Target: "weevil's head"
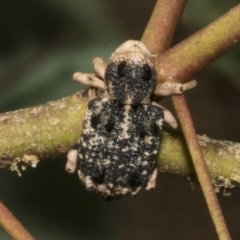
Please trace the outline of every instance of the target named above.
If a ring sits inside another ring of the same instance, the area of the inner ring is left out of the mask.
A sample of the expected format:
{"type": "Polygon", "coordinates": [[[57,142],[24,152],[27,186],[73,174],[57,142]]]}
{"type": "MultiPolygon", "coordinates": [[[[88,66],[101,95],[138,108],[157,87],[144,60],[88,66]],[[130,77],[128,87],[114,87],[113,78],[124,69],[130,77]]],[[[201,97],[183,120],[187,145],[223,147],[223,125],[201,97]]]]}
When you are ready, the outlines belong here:
{"type": "Polygon", "coordinates": [[[131,104],[148,103],[151,95],[155,89],[156,85],[156,72],[154,67],[153,56],[142,42],[130,40],[124,43],[117,48],[115,52],[111,55],[109,63],[108,63],[105,75],[105,82],[107,86],[107,90],[110,98],[115,100],[121,103],[131,104]]]}

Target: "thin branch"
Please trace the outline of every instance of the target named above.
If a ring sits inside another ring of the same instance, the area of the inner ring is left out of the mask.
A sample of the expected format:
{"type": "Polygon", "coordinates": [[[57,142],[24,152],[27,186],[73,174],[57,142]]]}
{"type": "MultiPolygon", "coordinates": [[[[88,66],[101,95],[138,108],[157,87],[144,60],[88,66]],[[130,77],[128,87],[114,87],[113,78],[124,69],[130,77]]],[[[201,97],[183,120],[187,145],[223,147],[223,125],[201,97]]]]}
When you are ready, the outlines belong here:
{"type": "Polygon", "coordinates": [[[231,239],[222,211],[214,190],[212,183],[204,158],[201,148],[199,144],[193,123],[184,95],[178,96],[172,96],[173,103],[176,111],[189,149],[192,159],[197,175],[199,181],[204,195],[211,215],[217,232],[220,240],[226,240],[231,239]]]}
{"type": "Polygon", "coordinates": [[[155,7],[151,17],[142,37],[141,41],[145,43],[149,50],[153,53],[161,53],[170,47],[173,36],[174,36],[175,30],[183,12],[187,0],[158,0],[155,7]]]}
{"type": "Polygon", "coordinates": [[[15,240],[34,240],[34,238],[24,227],[15,217],[0,200],[0,224],[3,229],[7,232],[10,237],[15,240]]]}
{"type": "Polygon", "coordinates": [[[158,69],[158,79],[161,81],[174,81],[183,83],[190,80],[195,77],[197,73],[212,62],[226,51],[240,42],[240,4],[239,4],[224,15],[193,35],[183,41],[157,57],[156,61],[156,65],[158,69]]]}
{"type": "MultiPolygon", "coordinates": [[[[209,172],[211,177],[211,180],[217,192],[223,187],[224,190],[223,195],[229,195],[232,188],[240,186],[240,143],[236,143],[228,141],[223,141],[211,139],[205,135],[203,136],[198,136],[198,138],[204,157],[209,172]]],[[[161,145],[158,156],[158,169],[160,172],[169,173],[195,180],[196,175],[192,161],[183,135],[178,132],[169,131],[167,132],[163,132],[162,136],[161,145]]]]}

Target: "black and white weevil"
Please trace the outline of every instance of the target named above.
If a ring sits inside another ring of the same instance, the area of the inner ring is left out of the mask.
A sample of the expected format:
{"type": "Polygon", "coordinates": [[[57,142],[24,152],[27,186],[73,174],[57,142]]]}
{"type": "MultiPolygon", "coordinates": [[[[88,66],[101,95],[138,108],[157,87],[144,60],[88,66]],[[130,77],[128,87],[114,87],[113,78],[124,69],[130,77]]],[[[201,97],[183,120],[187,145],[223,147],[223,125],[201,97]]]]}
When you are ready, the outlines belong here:
{"type": "Polygon", "coordinates": [[[135,196],[139,190],[143,187],[148,190],[154,188],[157,175],[156,160],[163,121],[167,122],[171,127],[176,128],[178,123],[170,112],[155,102],[151,101],[151,96],[154,94],[165,96],[173,94],[180,94],[184,91],[192,88],[197,85],[195,80],[189,82],[185,84],[175,83],[167,83],[158,84],[157,89],[157,76],[154,64],[154,57],[142,42],[130,40],[119,46],[111,56],[110,61],[106,64],[102,58],[95,58],[93,61],[96,74],[74,73],[73,79],[82,83],[88,85],[96,90],[97,95],[89,101],[85,117],[82,134],[79,140],[68,152],[68,160],[66,166],[66,171],[73,173],[77,168],[80,179],[87,189],[96,193],[101,197],[107,200],[117,198],[123,195],[135,196]]]}

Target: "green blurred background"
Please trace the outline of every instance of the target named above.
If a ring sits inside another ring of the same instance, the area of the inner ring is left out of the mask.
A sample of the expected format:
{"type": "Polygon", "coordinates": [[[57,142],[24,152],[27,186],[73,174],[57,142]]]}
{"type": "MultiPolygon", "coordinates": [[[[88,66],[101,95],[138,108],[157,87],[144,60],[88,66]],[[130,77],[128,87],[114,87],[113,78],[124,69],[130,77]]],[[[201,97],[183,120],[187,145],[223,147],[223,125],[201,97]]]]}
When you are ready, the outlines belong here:
{"type": "MultiPolygon", "coordinates": [[[[0,0],[0,113],[41,104],[67,96],[81,89],[80,84],[72,81],[72,74],[76,71],[93,72],[92,59],[98,55],[107,60],[112,51],[121,43],[129,39],[140,39],[155,4],[155,0],[142,1],[134,0],[70,0],[66,1],[46,0],[39,1],[21,0],[0,0]]],[[[28,169],[21,178],[14,173],[2,168],[0,176],[1,191],[0,198],[37,239],[82,240],[109,239],[153,240],[157,239],[168,240],[217,239],[201,190],[197,189],[193,190],[185,179],[165,174],[159,174],[157,190],[148,192],[142,191],[135,199],[125,198],[111,202],[104,202],[85,190],[79,181],[77,175],[69,175],[63,170],[66,160],[62,158],[49,161],[42,161],[36,169],[28,169]]],[[[198,133],[215,138],[240,142],[240,95],[240,75],[239,60],[240,48],[237,46],[197,76],[199,87],[186,94],[196,127],[198,133]]],[[[175,38],[175,43],[185,38],[217,18],[239,2],[235,0],[227,1],[209,0],[207,1],[189,1],[175,38]]],[[[240,239],[240,190],[235,190],[230,198],[219,196],[233,239],[240,239]]],[[[11,239],[0,228],[0,240],[11,239]]],[[[170,99],[162,101],[164,105],[172,109],[170,99]]]]}

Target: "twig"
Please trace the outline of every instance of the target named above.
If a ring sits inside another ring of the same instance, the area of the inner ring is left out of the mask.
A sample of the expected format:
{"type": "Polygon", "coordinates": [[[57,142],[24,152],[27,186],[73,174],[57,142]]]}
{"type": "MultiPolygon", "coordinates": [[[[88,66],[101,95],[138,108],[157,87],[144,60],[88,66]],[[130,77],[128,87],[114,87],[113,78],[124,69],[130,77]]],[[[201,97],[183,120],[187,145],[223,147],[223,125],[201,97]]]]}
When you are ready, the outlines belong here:
{"type": "MultiPolygon", "coordinates": [[[[208,170],[210,174],[212,182],[217,192],[222,188],[224,189],[223,194],[226,195],[230,195],[232,188],[240,186],[240,143],[236,143],[227,141],[214,140],[204,135],[202,136],[198,136],[198,140],[200,144],[208,170]]],[[[161,145],[157,159],[158,163],[158,169],[160,172],[169,173],[185,177],[188,179],[196,180],[196,174],[190,154],[183,135],[178,132],[172,131],[165,132],[165,130],[162,134],[161,145]]]]}
{"type": "MultiPolygon", "coordinates": [[[[204,28],[157,57],[156,63],[159,81],[174,81],[183,83],[192,79],[201,70],[212,62],[226,51],[240,42],[240,3],[238,5],[216,20],[204,28]]],[[[162,26],[160,22],[158,27],[162,26]]]]}
{"type": "Polygon", "coordinates": [[[205,163],[203,154],[200,147],[192,120],[184,95],[178,96],[172,96],[173,103],[176,111],[188,146],[197,175],[204,195],[211,215],[217,232],[220,240],[230,240],[231,238],[219,204],[216,194],[209,175],[208,170],[205,163]]]}
{"type": "Polygon", "coordinates": [[[7,232],[10,237],[15,240],[34,240],[34,238],[25,228],[15,217],[0,200],[0,224],[5,231],[7,232]]]}
{"type": "Polygon", "coordinates": [[[0,144],[0,167],[6,167],[10,165],[11,170],[15,170],[18,171],[18,164],[25,168],[25,165],[29,165],[36,166],[36,164],[40,159],[55,158],[60,155],[64,154],[77,139],[81,131],[83,118],[85,113],[86,107],[88,100],[85,96],[86,90],[75,94],[69,97],[64,98],[57,101],[34,107],[1,114],[0,117],[0,131],[1,135],[0,144]]]}
{"type": "Polygon", "coordinates": [[[155,53],[161,53],[167,49],[170,45],[175,32],[175,30],[183,12],[187,0],[158,0],[154,9],[152,15],[144,32],[141,41],[145,43],[150,51],[150,52],[155,53]]]}

